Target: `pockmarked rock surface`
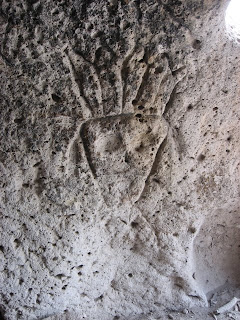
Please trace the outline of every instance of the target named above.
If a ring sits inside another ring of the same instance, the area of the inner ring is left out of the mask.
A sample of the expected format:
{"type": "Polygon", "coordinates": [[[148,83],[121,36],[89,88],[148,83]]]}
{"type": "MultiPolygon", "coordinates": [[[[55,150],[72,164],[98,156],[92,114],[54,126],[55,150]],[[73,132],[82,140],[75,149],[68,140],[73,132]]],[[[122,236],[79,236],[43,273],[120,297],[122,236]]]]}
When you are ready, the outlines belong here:
{"type": "MultiPolygon", "coordinates": [[[[227,37],[224,18],[228,1],[218,0],[145,0],[54,1],[46,0],[2,0],[0,14],[0,87],[0,307],[2,319],[89,319],[94,320],[139,319],[198,319],[211,317],[207,311],[215,292],[224,286],[234,293],[218,303],[226,303],[239,293],[240,275],[240,144],[240,47],[227,37]]],[[[235,309],[232,314],[237,319],[239,312],[235,309]]]]}

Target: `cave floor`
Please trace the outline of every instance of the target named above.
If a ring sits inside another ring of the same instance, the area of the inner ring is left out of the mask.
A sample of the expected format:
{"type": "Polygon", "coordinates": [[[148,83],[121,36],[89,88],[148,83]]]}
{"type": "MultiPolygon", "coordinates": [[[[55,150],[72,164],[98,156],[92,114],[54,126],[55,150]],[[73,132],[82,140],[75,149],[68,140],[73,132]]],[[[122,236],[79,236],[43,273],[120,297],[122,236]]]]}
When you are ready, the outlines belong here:
{"type": "MultiPolygon", "coordinates": [[[[229,319],[234,320],[240,320],[240,287],[233,287],[227,284],[208,293],[207,295],[209,306],[206,308],[199,308],[191,310],[186,309],[181,312],[170,312],[165,319],[184,320],[192,319],[197,320],[206,320],[210,319],[221,320],[225,320],[229,319]],[[235,304],[236,305],[232,308],[221,314],[217,314],[216,310],[230,302],[234,298],[238,298],[239,302],[235,304]]],[[[162,317],[158,319],[163,319],[162,317]]]]}
{"type": "MultiPolygon", "coordinates": [[[[207,294],[208,303],[208,307],[204,308],[186,309],[179,311],[170,310],[166,310],[163,314],[157,316],[155,315],[140,315],[128,318],[119,318],[117,319],[132,320],[183,320],[240,320],[240,286],[236,287],[230,286],[229,284],[225,284],[225,285],[215,289],[207,294]],[[229,303],[233,298],[237,298],[239,301],[231,308],[224,308],[228,310],[220,314],[217,314],[217,310],[222,307],[229,303]]],[[[45,318],[45,320],[80,320],[78,316],[71,314],[66,315],[59,315],[51,317],[45,318]]]]}

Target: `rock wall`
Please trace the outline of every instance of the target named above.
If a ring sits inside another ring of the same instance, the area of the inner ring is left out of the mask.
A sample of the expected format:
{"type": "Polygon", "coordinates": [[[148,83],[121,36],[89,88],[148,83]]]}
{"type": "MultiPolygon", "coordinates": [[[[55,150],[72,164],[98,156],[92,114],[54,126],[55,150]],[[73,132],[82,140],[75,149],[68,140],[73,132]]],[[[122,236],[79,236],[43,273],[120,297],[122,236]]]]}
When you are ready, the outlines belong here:
{"type": "Polygon", "coordinates": [[[233,286],[240,284],[239,270],[240,262],[240,215],[239,186],[240,164],[239,98],[240,48],[228,39],[225,32],[224,15],[228,3],[222,0],[183,1],[171,0],[113,0],[81,1],[1,0],[1,23],[0,80],[1,84],[0,131],[0,209],[0,303],[3,319],[41,319],[56,315],[58,319],[76,318],[92,320],[164,318],[169,312],[207,306],[207,293],[227,283],[233,286]]]}

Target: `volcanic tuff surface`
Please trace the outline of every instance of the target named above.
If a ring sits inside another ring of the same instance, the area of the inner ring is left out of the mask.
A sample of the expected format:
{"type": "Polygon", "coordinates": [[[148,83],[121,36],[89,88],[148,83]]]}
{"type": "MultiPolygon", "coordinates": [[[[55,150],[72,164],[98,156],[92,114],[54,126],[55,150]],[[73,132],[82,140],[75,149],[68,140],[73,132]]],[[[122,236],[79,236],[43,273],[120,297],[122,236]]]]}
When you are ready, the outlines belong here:
{"type": "Polygon", "coordinates": [[[225,32],[224,13],[228,2],[221,0],[157,0],[89,0],[54,1],[50,0],[2,0],[0,15],[0,86],[0,220],[0,308],[4,319],[78,319],[105,320],[120,319],[172,319],[191,318],[188,310],[200,310],[200,317],[210,298],[209,293],[224,287],[226,300],[222,299],[219,303],[225,303],[238,293],[240,258],[240,144],[239,122],[240,118],[240,48],[228,39],[225,32]]]}

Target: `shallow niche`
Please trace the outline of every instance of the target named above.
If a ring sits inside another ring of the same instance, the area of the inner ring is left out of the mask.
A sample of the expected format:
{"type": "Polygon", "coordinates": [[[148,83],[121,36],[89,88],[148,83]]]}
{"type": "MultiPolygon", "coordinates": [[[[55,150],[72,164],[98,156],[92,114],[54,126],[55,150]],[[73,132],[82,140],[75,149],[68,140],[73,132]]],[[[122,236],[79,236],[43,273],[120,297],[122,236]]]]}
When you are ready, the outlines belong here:
{"type": "Polygon", "coordinates": [[[195,272],[194,277],[205,294],[226,285],[233,286],[240,286],[240,272],[239,274],[240,266],[240,206],[231,206],[230,204],[229,208],[216,209],[212,215],[207,217],[198,234],[195,240],[194,246],[195,256],[195,272]]]}

